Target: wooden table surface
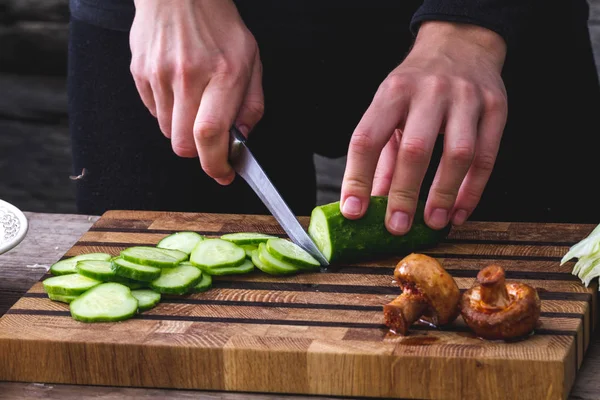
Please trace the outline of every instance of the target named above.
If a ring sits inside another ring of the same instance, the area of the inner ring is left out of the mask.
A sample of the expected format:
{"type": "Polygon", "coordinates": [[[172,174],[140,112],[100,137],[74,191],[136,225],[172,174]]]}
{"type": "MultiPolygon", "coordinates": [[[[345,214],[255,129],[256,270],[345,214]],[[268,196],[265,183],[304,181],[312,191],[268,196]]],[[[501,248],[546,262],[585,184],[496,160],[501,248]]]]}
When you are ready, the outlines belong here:
{"type": "MultiPolygon", "coordinates": [[[[44,274],[49,266],[60,258],[99,217],[93,216],[61,214],[25,213],[29,221],[29,231],[22,243],[12,250],[2,255],[2,268],[0,268],[0,316],[4,314],[17,300],[26,291],[44,274]]],[[[331,397],[305,396],[291,396],[260,394],[170,390],[130,388],[59,385],[53,384],[0,382],[0,399],[80,399],[84,398],[107,399],[135,398],[152,399],[225,399],[232,400],[243,399],[254,400],[279,399],[302,400],[335,399],[331,397]]],[[[582,367],[579,372],[569,399],[600,399],[600,381],[596,373],[600,370],[600,335],[596,334],[592,340],[582,367]]]]}

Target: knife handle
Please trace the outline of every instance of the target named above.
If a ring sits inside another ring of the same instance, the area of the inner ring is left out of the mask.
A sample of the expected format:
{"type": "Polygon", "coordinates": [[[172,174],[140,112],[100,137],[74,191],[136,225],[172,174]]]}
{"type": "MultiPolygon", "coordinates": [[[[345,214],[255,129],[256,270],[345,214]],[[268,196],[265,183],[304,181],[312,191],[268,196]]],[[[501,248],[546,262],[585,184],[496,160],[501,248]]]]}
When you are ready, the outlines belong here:
{"type": "Polygon", "coordinates": [[[233,162],[237,159],[240,152],[240,147],[244,145],[246,141],[245,137],[239,130],[235,125],[232,125],[229,132],[230,133],[229,154],[229,160],[233,162]]]}

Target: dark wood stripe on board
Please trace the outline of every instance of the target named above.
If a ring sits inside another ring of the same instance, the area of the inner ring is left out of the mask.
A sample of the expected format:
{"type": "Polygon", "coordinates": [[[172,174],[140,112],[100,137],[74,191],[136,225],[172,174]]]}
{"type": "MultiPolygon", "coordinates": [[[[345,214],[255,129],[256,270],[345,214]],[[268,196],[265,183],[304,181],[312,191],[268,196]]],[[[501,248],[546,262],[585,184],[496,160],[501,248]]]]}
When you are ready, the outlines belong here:
{"type": "MultiPolygon", "coordinates": [[[[382,324],[370,323],[334,321],[294,320],[268,319],[238,318],[176,315],[139,314],[133,317],[133,319],[167,321],[202,322],[223,323],[271,325],[301,326],[343,328],[374,329],[383,329],[387,331],[388,327],[382,324]]],[[[46,310],[18,309],[10,309],[5,314],[22,315],[33,315],[63,317],[71,317],[70,311],[46,310]]],[[[574,331],[538,328],[535,332],[541,335],[571,336],[576,338],[578,332],[574,331]]],[[[470,332],[469,328],[465,326],[449,326],[444,328],[444,331],[451,332],[470,332]]],[[[411,328],[415,330],[424,331],[435,331],[438,330],[427,325],[415,324],[411,328]]]]}

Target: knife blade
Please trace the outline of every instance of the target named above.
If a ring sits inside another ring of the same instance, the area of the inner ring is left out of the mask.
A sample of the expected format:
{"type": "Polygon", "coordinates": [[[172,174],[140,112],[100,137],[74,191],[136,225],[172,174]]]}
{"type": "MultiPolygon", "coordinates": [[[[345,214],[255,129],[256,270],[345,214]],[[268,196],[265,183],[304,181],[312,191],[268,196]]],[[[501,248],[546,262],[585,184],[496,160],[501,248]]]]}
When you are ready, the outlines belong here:
{"type": "Polygon", "coordinates": [[[229,160],[236,173],[241,176],[254,191],[275,218],[291,240],[310,254],[324,267],[330,264],[302,226],[285,201],[270,180],[246,144],[246,139],[242,133],[233,125],[230,130],[230,137],[229,160]]]}

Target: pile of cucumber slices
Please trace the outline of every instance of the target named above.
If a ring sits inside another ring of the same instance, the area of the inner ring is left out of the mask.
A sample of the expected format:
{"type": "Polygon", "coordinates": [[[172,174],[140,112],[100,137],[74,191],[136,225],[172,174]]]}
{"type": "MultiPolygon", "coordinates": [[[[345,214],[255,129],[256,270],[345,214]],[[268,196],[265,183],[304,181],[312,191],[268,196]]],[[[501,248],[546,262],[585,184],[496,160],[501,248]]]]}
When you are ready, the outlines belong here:
{"type": "Polygon", "coordinates": [[[225,234],[219,237],[206,237],[191,231],[183,231],[168,235],[158,242],[156,246],[133,246],[122,250],[117,257],[106,253],[87,253],[64,259],[52,265],[49,272],[53,275],[43,281],[44,290],[51,300],[68,303],[71,315],[75,320],[86,322],[112,322],[121,321],[154,307],[160,302],[162,294],[181,295],[202,292],[212,288],[212,275],[246,274],[258,270],[271,275],[285,275],[318,270],[320,266],[319,262],[299,246],[287,239],[256,232],[241,232],[225,234]]]}

